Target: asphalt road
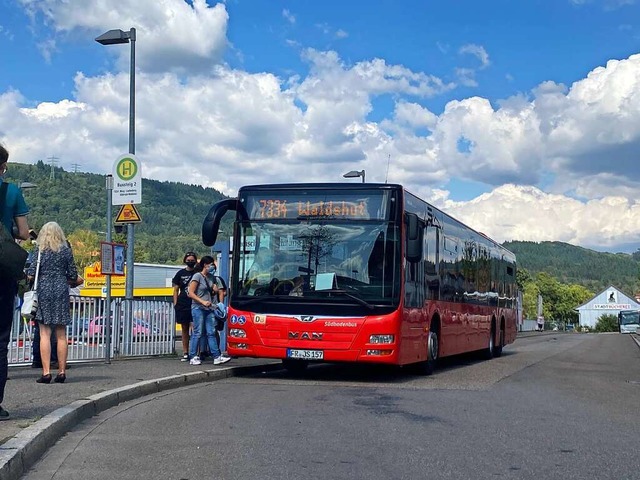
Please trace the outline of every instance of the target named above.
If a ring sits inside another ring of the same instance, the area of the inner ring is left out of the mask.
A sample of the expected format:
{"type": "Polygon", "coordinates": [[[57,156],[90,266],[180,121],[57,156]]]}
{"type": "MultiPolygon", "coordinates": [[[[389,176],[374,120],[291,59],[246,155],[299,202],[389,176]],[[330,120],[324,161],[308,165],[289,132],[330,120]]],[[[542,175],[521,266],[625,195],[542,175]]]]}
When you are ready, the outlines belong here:
{"type": "Polygon", "coordinates": [[[432,377],[418,377],[397,369],[327,365],[312,367],[303,378],[280,372],[225,380],[157,394],[110,409],[84,423],[58,442],[23,478],[30,479],[186,479],[477,479],[492,478],[525,479],[640,479],[640,350],[629,336],[562,334],[523,338],[505,349],[503,357],[484,362],[471,355],[447,361],[432,377]]]}

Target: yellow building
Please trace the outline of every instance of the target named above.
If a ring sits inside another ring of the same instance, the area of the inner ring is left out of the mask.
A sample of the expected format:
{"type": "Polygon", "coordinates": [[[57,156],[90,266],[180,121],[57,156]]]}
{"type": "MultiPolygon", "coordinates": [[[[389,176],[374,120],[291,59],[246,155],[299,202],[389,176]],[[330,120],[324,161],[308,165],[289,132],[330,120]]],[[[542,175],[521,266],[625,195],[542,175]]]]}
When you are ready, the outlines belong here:
{"type": "MultiPolygon", "coordinates": [[[[184,267],[177,265],[169,265],[134,263],[134,288],[133,293],[134,297],[152,297],[159,300],[171,300],[173,293],[172,279],[177,271],[184,267]]],[[[95,297],[106,297],[106,275],[101,274],[101,266],[99,261],[84,268],[84,283],[79,290],[80,296],[95,297]]],[[[125,297],[125,276],[111,275],[111,297],[125,297]]]]}

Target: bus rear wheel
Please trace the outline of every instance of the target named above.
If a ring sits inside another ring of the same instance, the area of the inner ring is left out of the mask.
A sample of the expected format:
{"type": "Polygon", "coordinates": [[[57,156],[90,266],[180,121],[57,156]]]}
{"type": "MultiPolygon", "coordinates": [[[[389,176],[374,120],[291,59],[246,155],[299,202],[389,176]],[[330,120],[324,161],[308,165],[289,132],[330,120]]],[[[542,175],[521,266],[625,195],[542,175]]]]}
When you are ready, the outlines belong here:
{"type": "Polygon", "coordinates": [[[306,370],[308,366],[308,362],[304,360],[283,359],[282,362],[284,369],[293,374],[301,374],[306,370]]]}
{"type": "Polygon", "coordinates": [[[502,328],[501,327],[498,343],[494,348],[494,356],[499,358],[502,354],[504,342],[504,329],[502,328]]]}

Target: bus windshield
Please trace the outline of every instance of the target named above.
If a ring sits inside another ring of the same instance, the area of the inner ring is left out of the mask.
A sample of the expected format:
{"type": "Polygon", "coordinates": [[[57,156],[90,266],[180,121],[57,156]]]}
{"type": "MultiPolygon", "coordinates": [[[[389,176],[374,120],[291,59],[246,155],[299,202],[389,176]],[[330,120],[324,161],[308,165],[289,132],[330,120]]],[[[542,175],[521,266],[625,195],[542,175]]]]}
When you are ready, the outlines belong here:
{"type": "Polygon", "coordinates": [[[239,223],[234,249],[238,254],[234,256],[234,272],[232,276],[232,297],[238,300],[288,298],[293,302],[336,300],[338,298],[351,303],[357,302],[366,305],[396,305],[399,301],[399,266],[400,256],[399,227],[392,222],[378,219],[362,221],[349,219],[311,220],[302,217],[298,219],[262,220],[249,220],[239,223]]]}
{"type": "Polygon", "coordinates": [[[640,318],[640,311],[621,311],[619,317],[621,325],[630,325],[639,324],[640,318]]]}

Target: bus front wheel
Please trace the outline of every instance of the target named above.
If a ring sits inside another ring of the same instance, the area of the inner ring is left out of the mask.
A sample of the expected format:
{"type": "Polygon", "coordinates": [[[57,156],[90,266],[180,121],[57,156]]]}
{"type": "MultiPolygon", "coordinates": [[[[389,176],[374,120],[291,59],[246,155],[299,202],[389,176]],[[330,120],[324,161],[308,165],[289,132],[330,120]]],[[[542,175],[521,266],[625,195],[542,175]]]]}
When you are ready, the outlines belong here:
{"type": "Polygon", "coordinates": [[[418,373],[422,375],[430,375],[434,372],[438,358],[439,352],[438,336],[436,332],[432,331],[429,334],[427,346],[427,360],[417,364],[418,369],[418,373]]]}

